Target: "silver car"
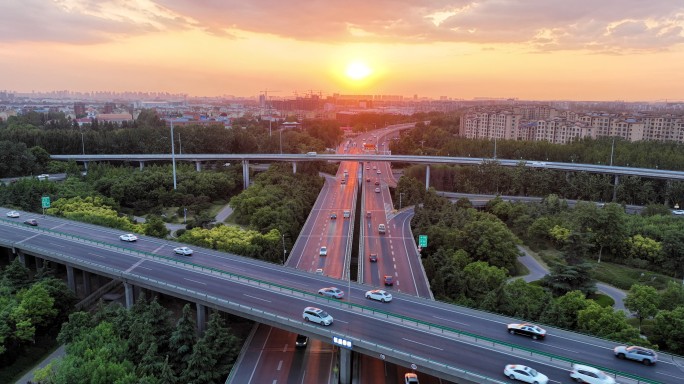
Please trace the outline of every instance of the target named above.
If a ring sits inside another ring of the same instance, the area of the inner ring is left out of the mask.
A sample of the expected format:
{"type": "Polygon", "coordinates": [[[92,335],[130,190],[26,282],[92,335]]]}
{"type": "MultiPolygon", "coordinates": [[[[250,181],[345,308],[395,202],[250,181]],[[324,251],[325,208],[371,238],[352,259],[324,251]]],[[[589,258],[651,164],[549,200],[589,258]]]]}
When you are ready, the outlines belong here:
{"type": "Polygon", "coordinates": [[[384,290],[380,290],[376,289],[377,290],[371,290],[366,292],[365,295],[366,298],[383,302],[383,303],[392,301],[392,295],[388,292],[384,290]]]}
{"type": "Polygon", "coordinates": [[[178,247],[173,249],[176,254],[184,255],[185,256],[189,256],[193,254],[193,250],[187,247],[178,247]]]}
{"type": "Polygon", "coordinates": [[[344,292],[341,290],[335,287],[325,287],[327,288],[323,288],[319,289],[318,294],[329,297],[340,299],[344,297],[344,292]]]}

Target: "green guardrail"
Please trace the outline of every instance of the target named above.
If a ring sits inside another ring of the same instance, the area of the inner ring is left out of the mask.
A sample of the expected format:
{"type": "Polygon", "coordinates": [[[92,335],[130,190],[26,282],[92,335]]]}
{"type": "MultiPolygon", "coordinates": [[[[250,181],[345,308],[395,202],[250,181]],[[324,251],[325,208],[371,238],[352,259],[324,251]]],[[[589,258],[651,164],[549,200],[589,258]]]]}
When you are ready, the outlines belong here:
{"type": "MultiPolygon", "coordinates": [[[[426,327],[430,330],[434,329],[446,333],[450,333],[483,341],[527,353],[543,356],[553,360],[563,361],[567,363],[589,365],[615,375],[645,383],[656,384],[660,382],[616,370],[553,354],[479,335],[402,315],[349,302],[343,302],[344,306],[353,307],[376,314],[381,314],[389,318],[395,318],[402,322],[408,322],[426,327]]],[[[20,222],[2,218],[2,221],[7,222],[13,225],[31,230],[58,235],[66,238],[79,240],[86,243],[96,244],[119,250],[123,250],[132,254],[144,255],[153,259],[159,259],[171,262],[175,264],[181,264],[190,266],[194,269],[206,270],[220,275],[224,275],[239,280],[243,280],[270,287],[274,287],[312,297],[321,298],[319,295],[306,291],[227,271],[165,256],[158,255],[148,252],[134,250],[101,241],[87,239],[83,237],[38,227],[30,227],[20,222]]],[[[73,257],[62,255],[69,259],[73,259],[73,257]]],[[[328,299],[331,303],[335,301],[328,299]]]]}

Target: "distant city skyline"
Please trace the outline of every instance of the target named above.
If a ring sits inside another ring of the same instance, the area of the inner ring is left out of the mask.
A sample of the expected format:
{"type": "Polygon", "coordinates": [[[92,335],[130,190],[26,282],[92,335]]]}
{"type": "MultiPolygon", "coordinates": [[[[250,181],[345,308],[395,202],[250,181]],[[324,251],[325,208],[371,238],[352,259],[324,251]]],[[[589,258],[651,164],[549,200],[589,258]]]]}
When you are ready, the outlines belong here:
{"type": "Polygon", "coordinates": [[[66,0],[44,1],[6,0],[0,14],[0,88],[25,93],[57,90],[182,93],[192,97],[232,95],[252,98],[268,90],[271,97],[286,98],[309,93],[374,94],[463,99],[483,97],[534,100],[658,101],[663,100],[684,100],[684,70],[684,4],[667,0],[614,0],[592,1],[516,0],[390,1],[331,0],[326,2],[258,0],[248,1],[130,0],[66,0]]]}

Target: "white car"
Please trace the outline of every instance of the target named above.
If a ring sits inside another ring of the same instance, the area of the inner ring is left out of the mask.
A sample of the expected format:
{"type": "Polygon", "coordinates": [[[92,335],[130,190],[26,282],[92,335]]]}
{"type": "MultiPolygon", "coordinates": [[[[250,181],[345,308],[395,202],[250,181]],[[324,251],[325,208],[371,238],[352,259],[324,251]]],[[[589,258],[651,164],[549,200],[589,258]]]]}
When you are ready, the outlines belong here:
{"type": "Polygon", "coordinates": [[[614,384],[616,383],[615,379],[607,375],[600,370],[589,366],[581,365],[574,365],[572,370],[570,373],[570,377],[574,379],[576,382],[592,384],[614,384]]]}
{"type": "Polygon", "coordinates": [[[320,256],[327,256],[327,247],[324,246],[320,248],[319,253],[320,256]]]}
{"type": "Polygon", "coordinates": [[[320,324],[329,325],[333,323],[333,317],[326,312],[319,308],[313,307],[306,307],[303,312],[303,320],[313,322],[320,324]]]}
{"type": "Polygon", "coordinates": [[[18,212],[14,211],[9,211],[11,212],[7,212],[6,216],[12,218],[16,218],[20,217],[20,214],[18,212]]]}
{"type": "Polygon", "coordinates": [[[517,380],[522,381],[527,383],[544,384],[548,384],[548,377],[529,367],[522,365],[506,365],[504,370],[504,374],[508,377],[513,380],[517,380]]]}
{"type": "Polygon", "coordinates": [[[376,187],[375,189],[375,193],[380,193],[380,188],[376,187]]]}
{"type": "Polygon", "coordinates": [[[376,172],[376,174],[381,174],[381,171],[378,169],[376,172]]]}
{"type": "Polygon", "coordinates": [[[419,384],[418,378],[416,374],[414,373],[406,373],[404,377],[404,384],[419,384]]]}
{"type": "Polygon", "coordinates": [[[341,290],[335,287],[325,287],[327,288],[322,288],[318,290],[318,294],[329,297],[340,299],[344,297],[344,292],[341,290]]]}
{"type": "Polygon", "coordinates": [[[672,214],[677,215],[684,215],[684,210],[671,210],[672,214]]]}
{"type": "Polygon", "coordinates": [[[193,250],[187,247],[178,247],[173,249],[176,254],[184,255],[185,256],[189,256],[193,254],[193,250]]]}
{"type": "Polygon", "coordinates": [[[119,236],[120,240],[130,242],[134,242],[138,240],[137,236],[133,235],[135,234],[126,234],[119,236]]]}
{"type": "Polygon", "coordinates": [[[49,174],[41,174],[35,177],[39,180],[48,180],[50,176],[49,174]]]}
{"type": "Polygon", "coordinates": [[[383,303],[392,301],[392,296],[389,292],[382,290],[370,290],[365,293],[365,297],[368,299],[371,299],[383,302],[383,303]]]}

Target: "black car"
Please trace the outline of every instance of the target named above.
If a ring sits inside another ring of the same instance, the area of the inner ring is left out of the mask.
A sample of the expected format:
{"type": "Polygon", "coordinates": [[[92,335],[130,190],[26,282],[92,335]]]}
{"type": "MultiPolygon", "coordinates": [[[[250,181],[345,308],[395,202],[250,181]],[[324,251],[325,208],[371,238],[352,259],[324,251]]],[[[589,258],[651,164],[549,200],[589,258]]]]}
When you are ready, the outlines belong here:
{"type": "Polygon", "coordinates": [[[295,342],[295,346],[299,348],[303,348],[307,346],[308,342],[308,337],[304,335],[298,334],[295,342]]]}
{"type": "Polygon", "coordinates": [[[38,226],[38,223],[36,219],[28,219],[23,223],[25,224],[33,226],[38,226]]]}
{"type": "Polygon", "coordinates": [[[540,327],[533,324],[527,323],[523,323],[519,324],[508,324],[507,329],[510,334],[518,334],[528,336],[535,340],[540,339],[544,339],[546,335],[546,330],[540,327]]]}

